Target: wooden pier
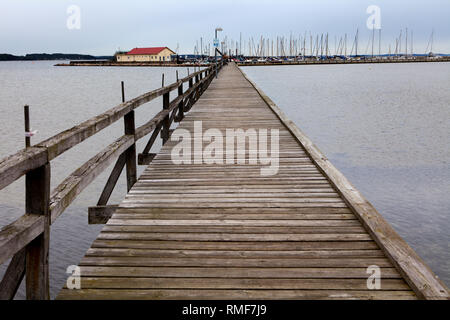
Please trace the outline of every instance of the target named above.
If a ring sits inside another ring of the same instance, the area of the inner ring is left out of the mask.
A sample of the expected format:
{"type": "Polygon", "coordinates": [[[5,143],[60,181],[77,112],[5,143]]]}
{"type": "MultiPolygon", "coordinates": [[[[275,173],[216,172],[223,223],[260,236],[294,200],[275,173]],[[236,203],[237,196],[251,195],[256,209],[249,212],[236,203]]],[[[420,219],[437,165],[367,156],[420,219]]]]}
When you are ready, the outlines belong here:
{"type": "Polygon", "coordinates": [[[282,66],[305,65],[330,65],[365,64],[381,64],[392,63],[396,64],[401,63],[420,63],[443,62],[450,62],[450,57],[446,56],[440,57],[407,57],[399,58],[395,57],[389,58],[381,58],[363,57],[363,59],[355,60],[357,59],[349,59],[345,60],[340,58],[328,58],[323,60],[314,58],[308,58],[303,60],[285,61],[245,61],[236,63],[239,66],[282,66]]]}
{"type": "MultiPolygon", "coordinates": [[[[134,130],[134,124],[128,119],[127,143],[116,146],[114,153],[120,156],[97,206],[90,209],[90,222],[107,223],[79,264],[81,271],[81,289],[63,288],[57,299],[449,299],[449,291],[414,251],[406,244],[373,207],[257,86],[248,79],[234,63],[223,67],[216,80],[212,67],[193,75],[158,93],[165,96],[163,112],[158,119],[134,130]],[[168,138],[183,129],[193,132],[196,121],[201,121],[203,132],[210,129],[279,129],[279,169],[277,175],[261,176],[262,164],[175,164],[170,156],[177,142],[168,138]],[[134,141],[152,132],[150,147],[160,131],[165,143],[158,154],[149,154],[149,147],[139,156],[139,163],[150,163],[142,175],[136,180],[133,164],[134,141]],[[126,166],[130,192],[119,206],[106,205],[121,169],[126,166]],[[374,266],[380,270],[380,288],[368,287],[368,279],[374,266]],[[168,92],[177,88],[179,96],[170,102],[168,92]],[[169,129],[173,119],[180,122],[175,132],[169,129]],[[190,82],[190,89],[183,94],[182,82],[190,82]]],[[[1,253],[9,245],[8,254],[0,254],[0,263],[15,253],[15,263],[21,263],[19,254],[25,250],[31,256],[30,240],[49,231],[42,220],[40,228],[30,229],[36,222],[23,227],[23,223],[0,233],[1,253]]],[[[0,162],[0,178],[0,188],[48,162],[63,150],[60,139],[57,145],[39,144],[48,157],[38,163],[24,162],[24,154],[11,158],[20,160],[15,171],[11,169],[12,163],[0,162]]],[[[62,188],[51,193],[49,210],[37,210],[31,217],[56,217],[97,173],[91,173],[87,179],[65,193],[62,188]]],[[[127,115],[142,102],[150,99],[148,95],[132,105],[128,101],[120,106],[120,116],[127,115]]],[[[38,159],[39,147],[24,149],[30,159],[38,159]]],[[[31,283],[36,286],[45,284],[45,278],[40,282],[30,281],[30,298],[46,298],[32,293],[31,283]]],[[[87,172],[82,170],[69,181],[80,179],[87,172]]],[[[36,265],[46,271],[46,266],[36,257],[36,265]]],[[[18,277],[9,269],[11,279],[18,277]]]]}

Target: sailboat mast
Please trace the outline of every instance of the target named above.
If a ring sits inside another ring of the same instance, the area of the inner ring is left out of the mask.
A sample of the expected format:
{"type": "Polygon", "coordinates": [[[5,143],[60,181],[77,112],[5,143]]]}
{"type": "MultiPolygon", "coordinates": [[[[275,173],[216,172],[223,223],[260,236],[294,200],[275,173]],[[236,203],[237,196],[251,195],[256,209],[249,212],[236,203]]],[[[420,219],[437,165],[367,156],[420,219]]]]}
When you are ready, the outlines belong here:
{"type": "Polygon", "coordinates": [[[380,57],[381,55],[381,27],[379,30],[379,48],[378,53],[380,57]]]}
{"type": "Polygon", "coordinates": [[[201,36],[200,40],[201,46],[201,55],[203,59],[204,50],[203,52],[203,40],[201,36]]]}
{"type": "Polygon", "coordinates": [[[347,54],[347,35],[345,32],[344,41],[344,49],[345,47],[344,51],[344,55],[346,58],[347,54]]]}
{"type": "Polygon", "coordinates": [[[432,30],[431,41],[431,48],[430,52],[433,52],[433,48],[434,34],[434,29],[432,30]]]}
{"type": "Polygon", "coordinates": [[[372,55],[371,53],[373,59],[374,56],[374,43],[375,29],[373,24],[372,35],[372,55]]]}
{"type": "Polygon", "coordinates": [[[304,39],[303,48],[303,55],[305,58],[306,54],[306,31],[305,34],[303,41],[304,39]]]}
{"type": "Polygon", "coordinates": [[[408,55],[408,28],[406,28],[405,44],[406,45],[405,50],[405,54],[407,58],[408,55]]]}

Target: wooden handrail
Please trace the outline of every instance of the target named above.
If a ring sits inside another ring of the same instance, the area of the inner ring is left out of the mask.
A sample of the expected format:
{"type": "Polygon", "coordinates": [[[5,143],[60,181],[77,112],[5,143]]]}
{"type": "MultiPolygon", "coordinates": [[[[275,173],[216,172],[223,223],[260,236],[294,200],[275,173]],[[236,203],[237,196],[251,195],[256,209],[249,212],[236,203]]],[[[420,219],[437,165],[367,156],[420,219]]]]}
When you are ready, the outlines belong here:
{"type": "Polygon", "coordinates": [[[120,119],[131,111],[148,102],[166,93],[168,93],[178,88],[181,83],[187,82],[194,78],[199,74],[212,68],[211,67],[198,71],[170,85],[151,91],[110,109],[103,113],[87,120],[73,127],[45,140],[30,148],[24,149],[15,154],[0,160],[0,190],[4,188],[22,176],[27,172],[40,166],[47,162],[52,160],[66,151],[77,145],[120,119]]]}
{"type": "Polygon", "coordinates": [[[0,162],[0,190],[4,188],[12,183],[24,175],[29,171],[36,168],[41,166],[47,162],[48,162],[47,152],[47,148],[35,147],[29,147],[31,148],[24,149],[14,154],[4,158],[0,162]]]}
{"type": "Polygon", "coordinates": [[[88,185],[105,169],[111,164],[113,160],[119,156],[129,147],[135,142],[133,136],[125,135],[118,139],[82,165],[81,167],[77,169],[62,182],[52,193],[50,200],[50,204],[51,222],[53,223],[60,215],[72,202],[81,191],[88,185]]]}
{"type": "MultiPolygon", "coordinates": [[[[127,165],[127,175],[136,173],[136,151],[134,146],[137,141],[152,132],[158,134],[162,125],[168,134],[170,125],[180,108],[193,103],[213,79],[213,66],[191,74],[167,86],[148,92],[129,101],[125,101],[107,111],[43,141],[0,160],[0,190],[26,174],[27,212],[17,220],[0,230],[0,264],[15,256],[6,273],[7,277],[0,282],[1,299],[12,299],[26,271],[27,274],[27,298],[36,299],[48,299],[48,235],[50,226],[88,185],[118,157],[120,162],[118,167],[122,170],[125,161],[127,165]],[[50,161],[122,118],[125,119],[125,134],[98,153],[71,174],[50,193],[44,192],[50,182],[50,161]],[[169,97],[170,91],[178,90],[176,98],[168,102],[167,106],[149,121],[138,128],[134,129],[134,109],[160,96],[169,97]],[[189,89],[183,93],[179,89],[185,81],[190,83],[189,89]],[[17,264],[26,263],[29,267],[22,266],[18,268],[17,264]]],[[[115,184],[106,186],[101,202],[107,202],[110,194],[115,185],[117,172],[113,172],[115,178],[110,180],[115,184]]],[[[135,179],[128,179],[128,187],[131,188],[135,179]]]]}
{"type": "Polygon", "coordinates": [[[136,140],[138,140],[145,136],[156,128],[157,125],[171,112],[177,107],[179,103],[192,94],[201,84],[206,82],[208,78],[204,78],[201,82],[196,83],[193,87],[189,88],[186,92],[181,95],[177,96],[174,100],[171,101],[168,109],[160,111],[156,116],[149,121],[143,125],[136,129],[136,140]]]}

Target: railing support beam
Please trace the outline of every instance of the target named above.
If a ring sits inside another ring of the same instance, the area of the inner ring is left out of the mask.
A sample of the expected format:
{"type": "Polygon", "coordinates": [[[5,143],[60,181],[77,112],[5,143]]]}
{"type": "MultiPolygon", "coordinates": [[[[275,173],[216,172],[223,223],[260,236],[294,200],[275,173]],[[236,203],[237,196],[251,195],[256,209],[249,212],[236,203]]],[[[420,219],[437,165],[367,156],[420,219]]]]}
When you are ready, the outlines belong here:
{"type": "MultiPolygon", "coordinates": [[[[170,116],[168,115],[164,118],[163,122],[161,134],[161,137],[163,141],[163,145],[167,142],[169,138],[170,120],[170,116]]],[[[163,110],[165,110],[169,109],[170,103],[170,94],[169,92],[163,95],[163,110]]]]}
{"type": "MultiPolygon", "coordinates": [[[[179,122],[183,120],[184,116],[184,110],[183,106],[184,104],[183,100],[179,103],[178,108],[178,115],[175,120],[177,122],[179,122]]],[[[183,84],[182,82],[178,88],[178,94],[179,96],[183,95],[183,84]]]]}
{"type": "MultiPolygon", "coordinates": [[[[137,174],[136,153],[136,144],[131,145],[125,152],[126,167],[127,183],[127,191],[130,191],[132,187],[137,181],[137,174]]],[[[134,109],[124,116],[125,135],[135,135],[135,116],[134,109]]],[[[121,84],[122,94],[122,101],[124,104],[125,98],[124,83],[122,80],[121,84]]]]}
{"type": "Polygon", "coordinates": [[[14,255],[8,267],[0,284],[0,300],[10,300],[14,299],[14,297],[25,275],[26,250],[22,249],[14,255]]]}
{"type": "Polygon", "coordinates": [[[48,262],[49,256],[50,226],[49,204],[50,194],[50,164],[48,163],[40,167],[31,171],[26,174],[26,213],[31,214],[41,215],[45,216],[44,232],[37,237],[26,246],[26,296],[28,300],[49,300],[49,266],[48,262]]]}
{"type": "MultiPolygon", "coordinates": [[[[131,145],[125,152],[126,163],[127,185],[127,190],[130,191],[130,190],[137,180],[137,173],[136,152],[136,144],[131,145]]],[[[125,128],[125,135],[135,135],[135,116],[134,111],[130,111],[124,118],[125,128]]]]}

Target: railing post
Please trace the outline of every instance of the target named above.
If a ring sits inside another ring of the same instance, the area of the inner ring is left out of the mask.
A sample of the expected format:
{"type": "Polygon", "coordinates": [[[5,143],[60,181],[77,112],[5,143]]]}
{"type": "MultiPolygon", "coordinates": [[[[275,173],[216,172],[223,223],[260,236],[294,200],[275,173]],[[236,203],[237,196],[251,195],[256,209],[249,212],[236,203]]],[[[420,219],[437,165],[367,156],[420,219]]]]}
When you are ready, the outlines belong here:
{"type": "MultiPolygon", "coordinates": [[[[184,107],[184,100],[180,101],[178,108],[178,121],[182,121],[184,117],[184,110],[183,105],[184,107]]],[[[178,88],[178,96],[182,96],[183,94],[183,82],[181,82],[180,86],[178,88]]]]}
{"type": "Polygon", "coordinates": [[[31,171],[26,174],[26,191],[25,200],[26,214],[44,215],[44,231],[26,246],[26,298],[29,300],[47,300],[50,298],[49,293],[49,266],[48,262],[49,256],[50,224],[49,204],[50,192],[50,164],[48,163],[31,171]]]}
{"type": "MultiPolygon", "coordinates": [[[[24,250],[25,261],[26,287],[26,298],[29,300],[47,300],[50,298],[49,291],[49,264],[48,266],[49,254],[50,226],[51,220],[49,211],[50,193],[50,163],[46,164],[27,173],[25,177],[25,206],[26,214],[39,215],[44,217],[44,224],[43,232],[27,245],[24,250]]],[[[25,139],[26,148],[31,146],[29,107],[27,104],[24,108],[25,127],[26,141],[25,139]]]]}
{"type": "Polygon", "coordinates": [[[195,91],[196,91],[195,96],[196,96],[195,100],[196,102],[199,98],[201,94],[201,85],[199,84],[200,80],[200,76],[198,73],[195,78],[195,83],[198,84],[195,91]]]}
{"type": "MultiPolygon", "coordinates": [[[[136,147],[135,143],[129,147],[125,152],[126,164],[127,187],[128,192],[137,181],[137,175],[136,152],[136,147]]],[[[135,118],[134,109],[124,116],[125,135],[135,135],[135,118]]],[[[122,90],[122,102],[125,102],[124,83],[122,80],[121,84],[122,90]]]]}
{"type": "MultiPolygon", "coordinates": [[[[137,180],[137,175],[136,152],[136,147],[135,143],[129,147],[125,152],[126,162],[127,184],[127,190],[129,191],[136,182],[137,180]]],[[[125,135],[135,135],[135,118],[134,111],[130,111],[129,113],[124,116],[125,130],[125,135]]]]}
{"type": "MultiPolygon", "coordinates": [[[[163,122],[163,126],[161,132],[161,137],[163,141],[163,145],[164,144],[168,141],[169,137],[170,123],[170,116],[169,114],[164,118],[163,122]]],[[[167,110],[169,109],[170,101],[170,92],[168,92],[163,95],[163,110],[167,110]]]]}
{"type": "Polygon", "coordinates": [[[31,146],[31,138],[29,134],[28,134],[30,131],[30,120],[29,111],[29,107],[30,106],[26,105],[24,107],[24,112],[25,130],[25,145],[27,148],[31,146]]]}

